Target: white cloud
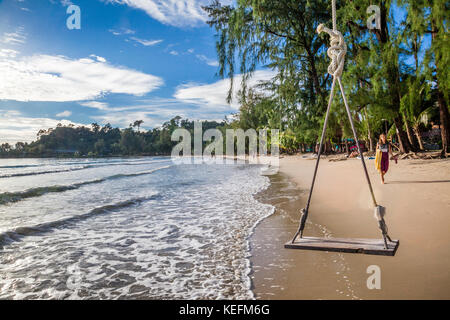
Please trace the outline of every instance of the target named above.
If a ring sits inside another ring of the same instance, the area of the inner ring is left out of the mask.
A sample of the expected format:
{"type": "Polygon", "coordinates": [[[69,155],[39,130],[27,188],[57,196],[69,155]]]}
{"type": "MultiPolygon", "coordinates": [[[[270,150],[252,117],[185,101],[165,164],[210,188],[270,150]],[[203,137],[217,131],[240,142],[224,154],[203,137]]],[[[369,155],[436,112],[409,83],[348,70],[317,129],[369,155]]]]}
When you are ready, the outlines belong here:
{"type": "MultiPolygon", "coordinates": [[[[208,57],[203,54],[195,54],[195,57],[199,60],[205,63],[210,66],[217,67],[219,66],[219,62],[217,60],[208,58],[208,57]]],[[[192,48],[187,49],[189,50],[183,51],[179,51],[181,52],[174,50],[170,51],[169,54],[174,55],[180,55],[178,54],[186,55],[190,55],[194,54],[195,50],[192,48]]],[[[166,53],[171,47],[175,46],[175,44],[170,44],[165,50],[166,53]]]]}
{"type": "Polygon", "coordinates": [[[61,0],[61,5],[64,6],[69,6],[73,4],[72,1],[68,0],[61,0]]]}
{"type": "Polygon", "coordinates": [[[16,57],[19,53],[18,51],[10,49],[0,49],[0,58],[12,58],[16,57]]]}
{"type": "Polygon", "coordinates": [[[100,110],[107,110],[109,109],[108,104],[104,102],[93,101],[90,101],[81,103],[79,104],[86,107],[97,109],[100,110]]]}
{"type": "Polygon", "coordinates": [[[217,60],[211,59],[207,57],[206,56],[201,54],[197,54],[196,57],[200,60],[206,63],[207,65],[217,67],[219,66],[219,64],[217,60]]]}
{"type": "Polygon", "coordinates": [[[3,43],[13,45],[19,45],[25,43],[26,39],[26,36],[24,31],[24,27],[19,27],[13,32],[6,32],[3,34],[2,41],[3,43]]]}
{"type": "MultiPolygon", "coordinates": [[[[237,96],[241,84],[242,76],[236,74],[234,88],[234,98],[231,105],[226,103],[226,99],[230,83],[228,78],[211,84],[199,85],[192,84],[179,87],[174,94],[174,98],[168,99],[154,98],[141,101],[141,104],[121,107],[110,107],[105,103],[94,101],[82,103],[83,105],[95,108],[104,111],[104,114],[94,116],[93,119],[102,123],[110,123],[117,126],[126,127],[136,120],[144,120],[143,128],[156,127],[176,116],[179,116],[193,120],[215,119],[219,121],[226,116],[236,112],[239,107],[237,96]]],[[[249,87],[257,85],[260,81],[269,80],[275,76],[275,72],[267,70],[256,71],[253,76],[248,82],[249,87]]]]}
{"type": "MultiPolygon", "coordinates": [[[[124,4],[134,8],[143,10],[151,17],[164,24],[180,27],[191,26],[196,26],[207,21],[207,16],[201,6],[209,4],[210,0],[104,0],[105,2],[110,3],[124,4]]],[[[228,4],[231,0],[224,1],[228,4]]]]}
{"type": "Polygon", "coordinates": [[[115,113],[124,112],[131,112],[144,111],[146,112],[153,111],[155,107],[160,108],[169,107],[180,102],[175,99],[151,98],[153,99],[145,100],[145,104],[130,105],[126,106],[114,107],[110,107],[108,103],[105,102],[95,101],[80,102],[79,104],[86,107],[92,108],[103,111],[108,112],[108,115],[115,113]]]}
{"type": "Polygon", "coordinates": [[[56,127],[58,123],[65,125],[72,124],[79,126],[83,124],[74,123],[66,120],[59,120],[48,118],[34,118],[21,116],[20,113],[13,111],[8,111],[0,110],[0,143],[6,143],[14,144],[19,141],[24,142],[31,142],[37,139],[36,135],[39,130],[44,129],[52,128],[56,127]]]}
{"type": "Polygon", "coordinates": [[[109,32],[116,36],[124,35],[135,34],[135,31],[130,29],[124,28],[123,28],[119,30],[110,29],[109,32]]]}
{"type": "Polygon", "coordinates": [[[106,114],[101,116],[96,116],[92,118],[96,120],[103,124],[109,123],[114,126],[118,126],[123,128],[128,127],[130,123],[134,123],[134,121],[139,120],[143,120],[144,122],[141,128],[157,127],[161,125],[165,121],[161,121],[160,117],[154,116],[150,113],[145,111],[137,111],[133,112],[114,112],[106,114]]]}
{"type": "Polygon", "coordinates": [[[164,83],[161,78],[134,70],[101,62],[88,58],[75,60],[62,56],[36,55],[18,60],[8,59],[0,59],[0,99],[22,101],[53,101],[57,102],[91,100],[109,93],[120,93],[141,96],[158,88],[164,83]]]}
{"type": "Polygon", "coordinates": [[[162,42],[164,40],[150,40],[142,39],[134,37],[129,38],[145,46],[153,46],[162,42]]]}
{"type": "Polygon", "coordinates": [[[106,59],[100,56],[99,56],[92,54],[91,53],[90,57],[94,58],[99,62],[105,63],[106,61],[106,59]]]}
{"type": "Polygon", "coordinates": [[[56,117],[61,118],[66,117],[70,117],[72,114],[72,112],[67,110],[65,111],[64,111],[60,113],[56,114],[56,117]]]}
{"type": "MultiPolygon", "coordinates": [[[[125,127],[136,120],[144,120],[144,124],[141,128],[152,128],[157,127],[175,116],[179,116],[193,120],[212,119],[223,119],[225,115],[229,115],[234,110],[226,105],[222,108],[213,108],[203,105],[188,105],[183,101],[173,98],[153,98],[140,101],[140,104],[115,107],[109,107],[108,105],[101,103],[103,114],[92,116],[92,120],[103,124],[110,123],[114,126],[125,127]]],[[[96,106],[97,101],[88,102],[92,107],[96,106]]]]}
{"type": "MultiPolygon", "coordinates": [[[[205,84],[201,85],[197,84],[189,84],[178,87],[174,97],[186,103],[206,106],[210,108],[220,108],[225,109],[230,107],[226,102],[227,97],[230,84],[230,79],[224,79],[211,84],[205,84]]],[[[249,87],[257,85],[260,81],[269,80],[275,76],[275,72],[266,70],[255,71],[252,78],[247,82],[249,87]]],[[[237,110],[239,106],[237,94],[241,87],[242,76],[237,74],[234,78],[233,100],[231,104],[231,108],[237,110]]]]}

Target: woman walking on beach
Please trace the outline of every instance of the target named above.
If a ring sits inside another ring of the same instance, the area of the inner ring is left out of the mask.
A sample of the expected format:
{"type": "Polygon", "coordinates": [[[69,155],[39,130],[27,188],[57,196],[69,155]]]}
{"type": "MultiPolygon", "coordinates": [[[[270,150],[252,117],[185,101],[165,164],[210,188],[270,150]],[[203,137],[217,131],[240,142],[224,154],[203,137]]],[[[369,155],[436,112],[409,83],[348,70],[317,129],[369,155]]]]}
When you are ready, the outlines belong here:
{"type": "Polygon", "coordinates": [[[387,141],[386,134],[382,133],[379,138],[379,140],[377,144],[377,151],[381,153],[380,161],[379,166],[379,172],[380,170],[382,184],[386,183],[384,178],[389,168],[389,154],[393,155],[392,154],[392,150],[391,145],[389,141],[387,141]]]}

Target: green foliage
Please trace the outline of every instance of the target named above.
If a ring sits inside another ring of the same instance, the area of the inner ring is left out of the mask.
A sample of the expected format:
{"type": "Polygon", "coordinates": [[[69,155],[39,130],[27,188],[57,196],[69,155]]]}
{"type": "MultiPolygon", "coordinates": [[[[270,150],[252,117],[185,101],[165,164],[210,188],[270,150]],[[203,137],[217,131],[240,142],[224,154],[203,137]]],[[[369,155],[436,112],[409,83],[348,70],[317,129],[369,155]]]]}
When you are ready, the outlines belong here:
{"type": "MultiPolygon", "coordinates": [[[[297,149],[302,144],[315,145],[321,130],[329,92],[331,79],[326,70],[329,60],[325,53],[329,45],[327,38],[319,37],[315,31],[318,24],[323,23],[331,27],[331,0],[310,1],[306,0],[239,0],[233,5],[223,6],[216,0],[205,8],[210,18],[208,24],[216,30],[217,36],[216,46],[220,65],[218,75],[231,79],[228,99],[232,99],[233,79],[236,71],[242,74],[240,112],[236,116],[236,123],[245,128],[258,128],[267,126],[282,129],[282,149],[297,149]],[[257,96],[247,86],[248,80],[259,66],[265,66],[275,71],[275,78],[259,85],[269,95],[257,96]]],[[[347,58],[343,81],[350,105],[353,118],[360,136],[372,140],[387,127],[401,140],[401,148],[407,152],[414,144],[406,134],[410,132],[409,126],[416,128],[419,121],[436,100],[439,92],[443,92],[448,102],[449,68],[435,66],[447,66],[449,62],[448,23],[448,0],[416,1],[398,0],[397,4],[408,12],[404,21],[394,21],[393,11],[394,1],[377,1],[367,0],[341,1],[337,0],[338,29],[344,34],[348,48],[347,58]],[[374,4],[381,8],[381,29],[369,29],[366,24],[368,16],[365,9],[374,4]],[[423,37],[433,30],[433,45],[427,48],[424,61],[419,61],[423,37]],[[415,69],[405,62],[415,59],[415,69]],[[435,80],[440,84],[440,88],[433,88],[435,80]]],[[[338,144],[342,138],[351,138],[352,134],[342,100],[333,103],[326,140],[338,144]]],[[[448,124],[440,120],[443,127],[448,124]]]]}
{"type": "MultiPolygon", "coordinates": [[[[7,157],[39,157],[72,156],[80,157],[85,156],[91,157],[114,156],[149,155],[169,155],[177,142],[171,141],[171,135],[174,130],[180,128],[184,128],[188,130],[193,134],[194,126],[194,122],[186,119],[182,121],[181,117],[175,117],[158,128],[145,132],[133,130],[133,126],[122,130],[118,128],[113,128],[109,123],[102,127],[96,123],[92,124],[90,128],[84,126],[78,127],[71,125],[65,126],[59,125],[55,128],[51,128],[39,131],[37,140],[29,144],[20,142],[15,145],[15,148],[7,143],[0,145],[0,156],[7,157]]],[[[202,123],[203,131],[212,128],[221,128],[225,126],[224,122],[220,123],[215,121],[206,121],[202,123]]],[[[144,121],[135,121],[136,127],[141,125],[144,121]]]]}
{"type": "Polygon", "coordinates": [[[231,79],[228,99],[232,99],[233,81],[236,69],[242,74],[241,93],[241,108],[238,122],[245,127],[251,125],[255,128],[268,126],[288,130],[296,137],[295,141],[312,143],[317,137],[319,123],[322,118],[330,78],[326,71],[328,64],[325,52],[325,39],[319,37],[315,31],[318,23],[330,21],[330,2],[326,0],[311,1],[285,0],[276,1],[262,0],[258,1],[240,0],[234,6],[222,6],[218,0],[205,8],[210,18],[209,25],[217,31],[217,51],[220,65],[218,75],[231,79]],[[265,90],[273,93],[273,97],[261,98],[255,103],[255,92],[248,92],[247,81],[259,65],[265,65],[276,72],[275,78],[259,86],[265,90]]]}

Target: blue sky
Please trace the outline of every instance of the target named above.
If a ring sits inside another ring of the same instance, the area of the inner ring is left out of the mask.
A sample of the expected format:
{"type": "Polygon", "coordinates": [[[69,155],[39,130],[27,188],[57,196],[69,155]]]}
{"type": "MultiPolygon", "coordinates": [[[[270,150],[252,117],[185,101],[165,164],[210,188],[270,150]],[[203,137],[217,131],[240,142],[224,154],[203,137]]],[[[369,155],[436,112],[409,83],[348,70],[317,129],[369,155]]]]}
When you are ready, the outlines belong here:
{"type": "MultiPolygon", "coordinates": [[[[0,142],[30,141],[35,139],[37,130],[54,126],[59,122],[89,125],[94,122],[124,127],[135,120],[144,119],[143,128],[153,128],[178,115],[192,119],[212,119],[219,120],[237,111],[237,103],[227,104],[225,100],[229,83],[216,77],[218,65],[216,58],[214,31],[204,22],[208,19],[200,7],[209,0],[83,0],[0,0],[0,142]],[[68,30],[66,22],[71,15],[65,12],[70,4],[76,4],[81,10],[81,29],[68,30]]],[[[270,78],[271,72],[259,71],[253,81],[270,78]]]]}
{"type": "MultiPolygon", "coordinates": [[[[225,102],[229,84],[228,79],[220,80],[216,75],[218,65],[216,56],[214,31],[204,22],[208,19],[200,6],[211,2],[204,0],[0,0],[0,142],[34,141],[38,130],[56,126],[60,122],[64,124],[72,123],[86,125],[96,122],[102,125],[108,123],[123,128],[136,120],[144,120],[143,129],[153,128],[178,115],[186,118],[198,120],[220,120],[238,110],[237,98],[230,106],[225,102]],[[70,15],[66,12],[71,3],[81,8],[81,29],[68,30],[66,23],[70,15]]],[[[250,84],[269,79],[275,74],[267,70],[258,70],[253,77],[250,84]]],[[[394,8],[395,19],[400,21],[403,14],[394,8]]],[[[221,0],[223,4],[233,0],[221,0]]]]}

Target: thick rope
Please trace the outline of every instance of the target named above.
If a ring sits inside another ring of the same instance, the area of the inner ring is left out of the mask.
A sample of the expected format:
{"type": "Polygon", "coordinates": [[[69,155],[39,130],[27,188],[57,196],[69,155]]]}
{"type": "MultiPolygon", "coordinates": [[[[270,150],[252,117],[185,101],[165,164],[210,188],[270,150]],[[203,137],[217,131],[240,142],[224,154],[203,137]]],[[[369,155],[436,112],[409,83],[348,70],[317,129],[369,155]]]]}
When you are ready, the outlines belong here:
{"type": "Polygon", "coordinates": [[[293,244],[297,236],[303,237],[303,232],[308,215],[311,200],[315,183],[317,173],[324,142],[324,138],[326,133],[327,125],[330,111],[334,95],[335,90],[336,78],[333,78],[333,80],[328,105],[321,136],[320,144],[318,152],[318,155],[313,176],[313,178],[307,202],[306,208],[302,210],[302,214],[301,219],[298,230],[293,238],[292,242],[293,244]]]}
{"type": "Polygon", "coordinates": [[[390,239],[387,233],[387,227],[384,221],[382,212],[385,209],[377,204],[368,172],[360,146],[359,141],[352,117],[345,93],[341,82],[341,78],[345,63],[345,57],[347,52],[347,48],[342,34],[337,30],[336,21],[336,7],[335,0],[332,0],[332,13],[333,31],[321,24],[317,28],[317,33],[325,32],[329,34],[331,44],[327,52],[328,57],[332,60],[328,68],[328,72],[333,76],[333,80],[327,109],[320,142],[319,149],[311,186],[306,206],[301,212],[302,214],[298,230],[291,242],[294,243],[298,236],[302,237],[308,215],[311,200],[316,178],[326,132],[329,115],[335,90],[336,79],[338,81],[340,89],[357,147],[362,163],[366,178],[375,208],[376,216],[378,216],[379,226],[382,232],[385,248],[388,248],[386,239],[390,239]]]}
{"type": "Polygon", "coordinates": [[[332,30],[324,26],[324,24],[320,24],[317,28],[317,33],[325,32],[330,35],[330,42],[331,44],[327,51],[327,55],[332,60],[328,68],[328,72],[335,78],[339,77],[342,75],[345,63],[345,57],[347,52],[347,48],[345,43],[344,38],[340,32],[332,30]]]}
{"type": "Polygon", "coordinates": [[[372,198],[373,202],[375,208],[376,207],[378,206],[370,179],[365,162],[364,157],[361,150],[359,141],[350,110],[344,90],[340,77],[337,78],[340,88],[341,92],[346,109],[347,113],[351,126],[355,141],[357,145],[358,152],[361,158],[362,165],[365,173],[366,178],[372,198]]]}
{"type": "Polygon", "coordinates": [[[335,0],[332,0],[332,19],[333,29],[331,30],[323,25],[325,24],[320,24],[317,28],[317,33],[327,32],[330,36],[330,46],[327,51],[327,55],[332,60],[328,68],[328,72],[336,78],[341,76],[344,68],[345,60],[347,49],[344,38],[341,33],[337,30],[336,5],[335,0]]]}
{"type": "Polygon", "coordinates": [[[337,31],[337,24],[336,20],[337,22],[336,13],[336,0],[332,0],[332,21],[333,31],[337,31]]]}

